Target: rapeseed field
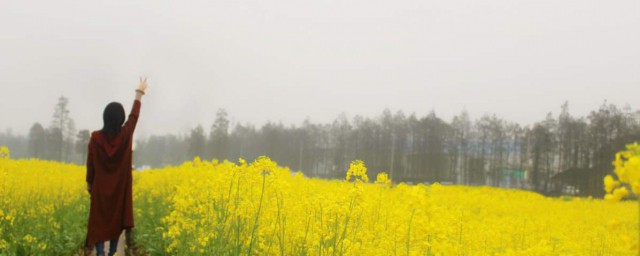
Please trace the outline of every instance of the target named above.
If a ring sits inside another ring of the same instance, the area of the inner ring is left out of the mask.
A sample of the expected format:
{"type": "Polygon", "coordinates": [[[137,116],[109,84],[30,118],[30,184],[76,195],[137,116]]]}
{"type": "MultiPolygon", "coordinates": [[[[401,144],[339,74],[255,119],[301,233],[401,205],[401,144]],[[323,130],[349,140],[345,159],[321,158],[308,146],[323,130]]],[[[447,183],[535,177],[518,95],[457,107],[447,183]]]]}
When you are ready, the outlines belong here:
{"type": "MultiPolygon", "coordinates": [[[[305,177],[302,173],[279,166],[267,157],[261,157],[252,162],[205,161],[198,158],[178,166],[134,172],[134,206],[136,226],[135,241],[150,255],[636,255],[638,248],[638,204],[634,201],[617,201],[586,198],[549,198],[532,192],[485,187],[394,184],[384,172],[376,177],[368,177],[365,162],[354,161],[342,180],[324,180],[305,177]]],[[[83,246],[90,197],[85,189],[85,167],[35,159],[27,160],[11,160],[8,149],[0,153],[0,255],[73,255],[83,246]]]]}

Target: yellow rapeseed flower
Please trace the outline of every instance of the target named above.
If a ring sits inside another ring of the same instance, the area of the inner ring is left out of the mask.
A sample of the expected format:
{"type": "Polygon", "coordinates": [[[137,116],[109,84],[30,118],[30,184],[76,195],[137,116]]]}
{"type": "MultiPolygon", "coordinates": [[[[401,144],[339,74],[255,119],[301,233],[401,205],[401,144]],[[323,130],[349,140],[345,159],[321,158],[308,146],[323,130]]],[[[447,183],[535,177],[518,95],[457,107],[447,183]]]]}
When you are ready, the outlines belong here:
{"type": "Polygon", "coordinates": [[[605,191],[608,193],[610,193],[616,188],[620,185],[620,182],[616,181],[611,175],[607,175],[604,179],[605,191]]]}
{"type": "Polygon", "coordinates": [[[637,194],[640,193],[640,146],[637,142],[626,146],[626,150],[616,153],[615,160],[611,163],[614,167],[614,171],[619,180],[615,180],[611,175],[607,175],[604,179],[604,188],[606,192],[605,199],[610,200],[618,201],[628,196],[629,192],[626,188],[615,189],[623,184],[629,185],[633,193],[637,194]]]}
{"type": "Polygon", "coordinates": [[[0,146],[0,159],[9,159],[10,157],[10,153],[9,149],[5,146],[0,146]]]}
{"type": "Polygon", "coordinates": [[[363,162],[360,160],[354,160],[356,161],[352,161],[346,175],[346,179],[345,180],[349,182],[352,178],[357,182],[368,182],[367,169],[363,162]]]}
{"type": "Polygon", "coordinates": [[[391,181],[388,176],[387,173],[383,172],[379,173],[378,172],[375,183],[378,184],[384,185],[388,185],[392,182],[391,181]]]}
{"type": "Polygon", "coordinates": [[[24,236],[23,239],[25,242],[29,243],[33,243],[37,241],[37,239],[29,234],[28,234],[24,236]]]}

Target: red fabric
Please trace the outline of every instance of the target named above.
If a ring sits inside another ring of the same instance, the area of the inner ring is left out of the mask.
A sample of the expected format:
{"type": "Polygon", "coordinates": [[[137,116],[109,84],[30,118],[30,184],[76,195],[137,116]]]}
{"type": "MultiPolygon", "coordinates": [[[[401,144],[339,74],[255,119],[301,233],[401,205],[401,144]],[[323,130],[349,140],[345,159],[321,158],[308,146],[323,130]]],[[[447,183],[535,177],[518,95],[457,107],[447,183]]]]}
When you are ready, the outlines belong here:
{"type": "Polygon", "coordinates": [[[86,179],[87,183],[91,185],[91,203],[87,231],[86,245],[90,246],[119,237],[123,229],[134,227],[132,194],[132,149],[133,135],[138,118],[141,105],[140,101],[135,100],[131,111],[127,120],[117,135],[106,135],[99,131],[92,132],[88,148],[87,170],[86,179]]]}

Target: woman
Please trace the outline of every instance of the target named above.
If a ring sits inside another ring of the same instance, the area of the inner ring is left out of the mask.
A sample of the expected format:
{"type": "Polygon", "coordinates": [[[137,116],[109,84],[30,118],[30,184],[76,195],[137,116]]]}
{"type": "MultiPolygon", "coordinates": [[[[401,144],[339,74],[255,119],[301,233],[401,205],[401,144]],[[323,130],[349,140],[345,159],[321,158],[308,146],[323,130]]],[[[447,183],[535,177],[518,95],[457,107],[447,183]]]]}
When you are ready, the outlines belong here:
{"type": "Polygon", "coordinates": [[[120,103],[114,102],[107,105],[103,114],[104,125],[102,130],[92,132],[88,147],[87,170],[86,178],[87,189],[91,196],[91,201],[86,242],[86,251],[95,246],[97,251],[97,255],[104,255],[104,241],[110,241],[109,255],[115,255],[119,237],[123,230],[127,231],[127,243],[130,244],[130,231],[134,226],[132,196],[132,151],[133,135],[138,118],[141,105],[141,99],[147,87],[146,79],[140,78],[140,82],[130,114],[126,123],[124,109],[120,103]]]}

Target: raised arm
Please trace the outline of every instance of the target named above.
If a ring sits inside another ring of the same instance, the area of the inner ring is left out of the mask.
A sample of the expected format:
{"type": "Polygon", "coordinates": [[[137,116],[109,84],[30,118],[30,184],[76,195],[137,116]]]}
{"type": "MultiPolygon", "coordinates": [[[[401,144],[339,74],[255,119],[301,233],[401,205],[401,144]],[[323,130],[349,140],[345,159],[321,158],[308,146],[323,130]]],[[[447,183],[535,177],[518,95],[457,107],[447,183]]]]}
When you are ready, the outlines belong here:
{"type": "Polygon", "coordinates": [[[128,118],[126,122],[123,127],[123,131],[128,134],[132,133],[135,129],[137,122],[141,105],[141,99],[145,92],[147,88],[147,79],[140,78],[140,83],[138,89],[136,89],[136,94],[134,102],[128,118]]]}

